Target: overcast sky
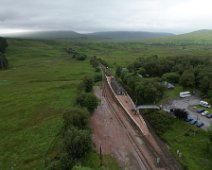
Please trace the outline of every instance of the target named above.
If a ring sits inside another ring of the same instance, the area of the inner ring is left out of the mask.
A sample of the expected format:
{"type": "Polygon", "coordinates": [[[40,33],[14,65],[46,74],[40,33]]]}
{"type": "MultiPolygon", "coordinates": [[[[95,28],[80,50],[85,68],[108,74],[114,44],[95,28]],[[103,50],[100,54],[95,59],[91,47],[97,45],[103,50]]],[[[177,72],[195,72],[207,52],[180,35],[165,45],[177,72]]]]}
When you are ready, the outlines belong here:
{"type": "Polygon", "coordinates": [[[150,31],[165,32],[180,33],[192,31],[200,29],[212,29],[212,0],[0,0],[0,33],[5,32],[28,30],[72,30],[80,32],[111,31],[123,30],[136,31],[150,31]]]}

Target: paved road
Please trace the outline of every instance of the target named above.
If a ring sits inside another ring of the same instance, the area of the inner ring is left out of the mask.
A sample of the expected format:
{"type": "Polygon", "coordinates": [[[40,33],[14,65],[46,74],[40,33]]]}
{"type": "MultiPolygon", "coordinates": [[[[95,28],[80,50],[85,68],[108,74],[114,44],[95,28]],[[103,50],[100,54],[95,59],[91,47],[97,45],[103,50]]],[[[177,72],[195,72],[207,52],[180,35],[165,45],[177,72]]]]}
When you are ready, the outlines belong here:
{"type": "Polygon", "coordinates": [[[172,108],[178,108],[185,109],[189,114],[189,115],[195,119],[197,119],[203,122],[204,124],[204,126],[202,128],[206,129],[207,128],[212,124],[212,119],[208,119],[207,117],[203,116],[202,115],[197,113],[197,109],[196,105],[199,105],[200,99],[196,97],[192,96],[191,97],[185,98],[178,98],[171,101],[165,105],[164,104],[164,109],[167,110],[171,109],[172,108]]]}

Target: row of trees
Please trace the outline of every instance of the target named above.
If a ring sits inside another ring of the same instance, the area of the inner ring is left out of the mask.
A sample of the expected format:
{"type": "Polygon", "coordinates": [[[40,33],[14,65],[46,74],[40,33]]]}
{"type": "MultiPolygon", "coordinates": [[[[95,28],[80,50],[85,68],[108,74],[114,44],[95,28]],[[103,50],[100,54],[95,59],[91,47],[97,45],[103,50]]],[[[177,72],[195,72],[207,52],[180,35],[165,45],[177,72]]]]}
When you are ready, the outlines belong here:
{"type": "Polygon", "coordinates": [[[4,38],[0,37],[0,68],[1,70],[9,68],[8,67],[8,61],[5,55],[6,49],[8,46],[7,40],[4,38]]]}
{"type": "Polygon", "coordinates": [[[130,93],[137,105],[147,103],[154,103],[160,100],[163,95],[164,89],[164,88],[165,87],[161,86],[160,79],[156,78],[141,78],[135,73],[129,72],[128,70],[124,70],[120,68],[118,68],[116,72],[116,74],[122,81],[125,85],[125,87],[129,93],[130,93]]]}
{"type": "Polygon", "coordinates": [[[71,48],[65,48],[65,50],[67,53],[68,54],[73,58],[77,59],[78,60],[85,60],[87,57],[87,55],[83,54],[80,53],[71,48]]]}
{"type": "Polygon", "coordinates": [[[80,160],[86,156],[86,154],[90,152],[92,148],[91,130],[89,128],[89,119],[95,109],[98,105],[98,101],[97,97],[93,93],[93,87],[94,83],[92,78],[85,77],[79,86],[76,98],[76,104],[77,106],[67,111],[63,115],[63,129],[62,134],[61,151],[58,158],[60,159],[53,160],[47,169],[52,170],[57,170],[61,169],[68,170],[93,170],[90,168],[75,165],[80,164],[80,160]]]}

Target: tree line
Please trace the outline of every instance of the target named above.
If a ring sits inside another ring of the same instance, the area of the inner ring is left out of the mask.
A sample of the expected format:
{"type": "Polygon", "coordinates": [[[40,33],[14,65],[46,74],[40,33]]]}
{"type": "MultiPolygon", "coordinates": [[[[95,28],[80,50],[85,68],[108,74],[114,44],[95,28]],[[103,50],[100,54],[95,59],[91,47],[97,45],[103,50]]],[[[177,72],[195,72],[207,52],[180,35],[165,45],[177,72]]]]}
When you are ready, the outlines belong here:
{"type": "Polygon", "coordinates": [[[0,38],[0,68],[1,70],[9,68],[8,67],[8,61],[5,54],[6,50],[6,49],[8,46],[7,40],[5,38],[1,37],[0,38]]]}
{"type": "Polygon", "coordinates": [[[92,147],[91,131],[89,127],[89,119],[95,109],[98,105],[98,101],[97,97],[93,93],[93,89],[94,81],[92,77],[85,77],[79,85],[77,92],[77,95],[75,101],[76,106],[66,111],[63,115],[63,120],[62,137],[60,143],[61,147],[59,155],[52,160],[46,169],[51,170],[61,170],[59,169],[68,170],[93,170],[90,168],[81,166],[81,160],[91,151],[92,147]]]}
{"type": "Polygon", "coordinates": [[[174,57],[168,57],[164,58],[154,55],[154,56],[138,58],[137,60],[124,69],[119,66],[116,70],[116,75],[126,84],[133,96],[136,96],[136,99],[139,103],[148,102],[146,103],[158,101],[163,95],[164,89],[159,85],[164,81],[176,84],[180,84],[185,88],[191,88],[200,90],[203,94],[212,97],[212,63],[211,57],[197,57],[193,56],[193,57],[188,56],[174,57]]]}
{"type": "Polygon", "coordinates": [[[77,60],[81,60],[82,61],[86,59],[87,57],[87,55],[83,54],[80,53],[71,48],[65,48],[66,53],[70,55],[71,57],[76,59],[77,60]]]}

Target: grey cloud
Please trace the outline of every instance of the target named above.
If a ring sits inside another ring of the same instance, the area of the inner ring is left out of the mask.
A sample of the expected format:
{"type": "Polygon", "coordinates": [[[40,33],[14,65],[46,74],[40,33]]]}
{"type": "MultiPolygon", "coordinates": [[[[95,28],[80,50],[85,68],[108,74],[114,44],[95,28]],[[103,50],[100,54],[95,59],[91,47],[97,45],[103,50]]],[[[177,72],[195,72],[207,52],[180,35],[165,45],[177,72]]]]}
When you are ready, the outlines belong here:
{"type": "Polygon", "coordinates": [[[208,0],[202,0],[201,2],[197,0],[59,0],[61,1],[53,0],[0,0],[0,29],[21,29],[48,29],[71,30],[84,32],[120,30],[133,30],[156,31],[181,32],[204,28],[212,28],[212,24],[210,21],[212,17],[212,12],[207,6],[212,6],[212,1],[208,0]]]}

